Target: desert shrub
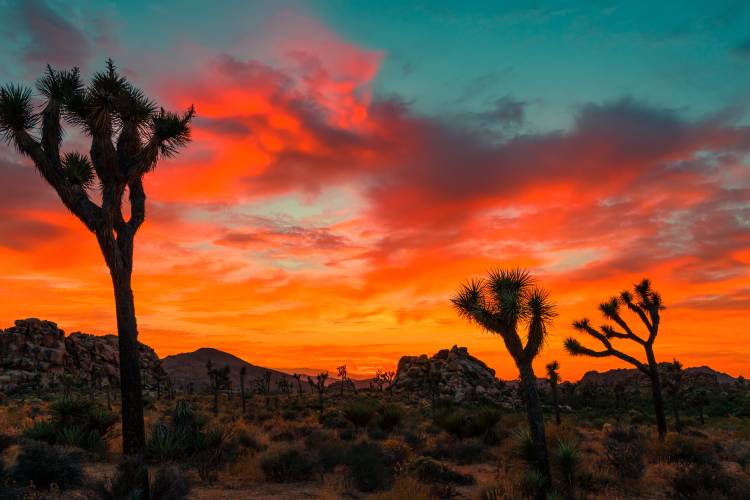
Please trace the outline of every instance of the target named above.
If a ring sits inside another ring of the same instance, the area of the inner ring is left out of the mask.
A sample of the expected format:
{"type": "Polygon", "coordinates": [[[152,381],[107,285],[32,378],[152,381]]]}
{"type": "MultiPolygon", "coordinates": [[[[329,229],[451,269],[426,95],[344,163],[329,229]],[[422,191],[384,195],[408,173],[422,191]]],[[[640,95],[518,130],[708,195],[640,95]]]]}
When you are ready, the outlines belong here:
{"type": "Polygon", "coordinates": [[[307,480],[311,478],[315,470],[315,463],[311,454],[300,447],[293,446],[279,450],[270,451],[262,456],[260,464],[266,480],[273,482],[282,483],[294,482],[307,480]]]}
{"type": "Polygon", "coordinates": [[[678,473],[672,480],[673,494],[675,498],[686,499],[700,498],[713,499],[728,499],[750,498],[750,481],[745,475],[731,474],[724,470],[720,466],[707,464],[683,464],[680,468],[678,473]]]}
{"type": "Polygon", "coordinates": [[[148,437],[146,444],[146,453],[149,458],[160,460],[165,460],[178,458],[182,453],[184,446],[176,432],[164,424],[159,423],[153,426],[148,437]]]}
{"type": "Polygon", "coordinates": [[[472,438],[460,440],[449,438],[435,440],[434,445],[424,452],[424,455],[437,459],[450,459],[462,464],[470,464],[482,462],[487,455],[483,441],[477,438],[472,438]]]}
{"type": "Polygon", "coordinates": [[[63,397],[54,401],[50,406],[51,416],[49,420],[36,422],[33,426],[24,431],[24,437],[53,444],[78,447],[92,452],[103,453],[106,449],[106,439],[111,430],[118,419],[117,415],[107,410],[91,400],[71,397],[63,397]]]}
{"type": "Polygon", "coordinates": [[[674,462],[681,462],[695,464],[718,464],[718,458],[714,444],[709,439],[705,438],[688,436],[677,434],[669,434],[666,439],[664,445],[664,451],[669,461],[674,462]]]}
{"type": "Polygon", "coordinates": [[[338,429],[347,427],[348,423],[346,419],[337,411],[328,411],[319,416],[318,420],[321,425],[326,428],[333,429],[338,429]]]}
{"type": "Polygon", "coordinates": [[[378,422],[378,427],[388,433],[399,426],[403,419],[404,415],[404,410],[401,405],[394,403],[389,403],[382,406],[379,411],[378,422]]]}
{"type": "Polygon", "coordinates": [[[22,434],[25,437],[29,439],[51,443],[55,442],[57,435],[57,430],[55,425],[50,420],[41,420],[34,423],[32,426],[25,429],[22,434]]]}
{"type": "Polygon", "coordinates": [[[190,484],[188,479],[178,466],[169,466],[161,468],[157,471],[150,486],[151,500],[182,500],[188,497],[190,490],[190,484]]]}
{"type": "Polygon", "coordinates": [[[270,435],[270,440],[276,442],[290,442],[295,440],[296,436],[292,429],[288,428],[278,430],[270,435]]]}
{"type": "Polygon", "coordinates": [[[377,441],[381,441],[385,439],[389,436],[388,432],[379,427],[372,427],[368,429],[368,437],[372,440],[377,441]]]}
{"type": "Polygon", "coordinates": [[[420,481],[427,484],[432,484],[436,483],[443,484],[448,484],[467,485],[474,484],[474,476],[462,474],[452,469],[429,457],[420,457],[410,465],[409,472],[420,481]]]}
{"type": "Polygon", "coordinates": [[[15,437],[9,434],[0,433],[0,453],[4,452],[8,448],[17,442],[15,437]]]}
{"type": "Polygon", "coordinates": [[[404,441],[409,445],[409,447],[416,450],[422,448],[424,445],[425,440],[423,435],[418,432],[411,430],[404,432],[403,437],[404,441]]]}
{"type": "Polygon", "coordinates": [[[526,497],[533,498],[537,498],[540,491],[542,491],[545,486],[547,480],[544,474],[535,469],[529,469],[524,472],[520,484],[521,490],[526,497]]]}
{"type": "Polygon", "coordinates": [[[237,431],[237,441],[240,447],[246,450],[256,452],[265,450],[266,446],[263,444],[258,436],[246,428],[242,427],[237,431]]]}
{"type": "Polygon", "coordinates": [[[356,488],[363,492],[371,492],[376,490],[389,488],[393,481],[394,475],[393,467],[388,457],[377,443],[368,441],[364,441],[351,446],[346,455],[346,464],[349,470],[350,476],[356,488]]]}
{"type": "Polygon", "coordinates": [[[575,494],[576,477],[579,464],[581,460],[581,455],[577,445],[571,442],[564,440],[559,440],[555,452],[557,461],[561,475],[564,481],[565,489],[568,498],[574,498],[575,494]]]}
{"type": "Polygon", "coordinates": [[[359,429],[367,426],[373,419],[378,409],[379,402],[372,398],[365,398],[361,397],[348,402],[343,408],[342,412],[345,418],[354,425],[356,429],[359,429]]]}
{"type": "Polygon", "coordinates": [[[355,439],[357,435],[355,429],[351,428],[347,428],[340,430],[338,434],[339,438],[344,441],[351,441],[355,439]]]}
{"type": "Polygon", "coordinates": [[[321,444],[317,449],[317,459],[318,465],[322,472],[330,472],[338,465],[343,463],[347,449],[345,444],[339,440],[333,439],[321,444]]]}
{"type": "Polygon", "coordinates": [[[514,454],[523,460],[528,464],[535,464],[535,452],[532,438],[528,428],[523,428],[515,431],[513,437],[513,446],[514,454]]]}
{"type": "Polygon", "coordinates": [[[81,484],[83,477],[83,472],[81,464],[81,458],[79,454],[68,452],[64,448],[38,441],[28,440],[22,443],[21,450],[11,474],[13,479],[16,483],[25,485],[31,482],[38,488],[49,489],[51,484],[55,484],[62,490],[73,488],[81,484]]]}
{"type": "Polygon", "coordinates": [[[391,439],[381,442],[381,448],[391,464],[397,467],[405,463],[412,453],[410,448],[406,444],[394,439],[391,439]]]}
{"type": "Polygon", "coordinates": [[[609,432],[604,439],[605,454],[609,464],[622,479],[638,479],[642,474],[645,466],[644,461],[645,449],[643,437],[633,426],[627,430],[621,429],[616,429],[609,432]]]}
{"type": "Polygon", "coordinates": [[[239,450],[239,444],[236,438],[227,427],[217,425],[201,431],[195,436],[195,451],[192,456],[192,461],[196,468],[201,479],[210,483],[215,480],[219,469],[228,462],[236,458],[239,450]]]}
{"type": "Polygon", "coordinates": [[[490,407],[476,407],[474,408],[444,408],[436,411],[433,417],[434,422],[441,428],[452,435],[463,438],[480,436],[484,434],[494,427],[501,417],[501,413],[498,409],[490,407]]]}
{"type": "Polygon", "coordinates": [[[144,468],[144,463],[135,457],[125,457],[125,459],[119,464],[113,477],[106,483],[99,486],[98,496],[103,499],[108,500],[122,500],[120,499],[139,500],[145,496],[140,486],[142,475],[147,472],[144,468]]]}

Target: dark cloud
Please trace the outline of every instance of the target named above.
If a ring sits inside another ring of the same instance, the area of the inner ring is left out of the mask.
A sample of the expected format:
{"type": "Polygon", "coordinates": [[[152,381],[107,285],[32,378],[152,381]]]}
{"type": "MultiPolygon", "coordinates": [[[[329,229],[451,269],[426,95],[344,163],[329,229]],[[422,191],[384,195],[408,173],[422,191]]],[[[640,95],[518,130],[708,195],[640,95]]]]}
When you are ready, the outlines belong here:
{"type": "Polygon", "coordinates": [[[490,110],[476,114],[483,124],[490,126],[496,125],[517,127],[524,123],[525,103],[506,96],[502,98],[495,100],[490,110]]]}
{"type": "Polygon", "coordinates": [[[47,64],[61,67],[82,66],[91,54],[91,43],[87,36],[69,21],[52,9],[43,0],[25,0],[20,10],[20,21],[29,38],[28,44],[24,47],[22,57],[27,64],[37,66],[47,64]]]}

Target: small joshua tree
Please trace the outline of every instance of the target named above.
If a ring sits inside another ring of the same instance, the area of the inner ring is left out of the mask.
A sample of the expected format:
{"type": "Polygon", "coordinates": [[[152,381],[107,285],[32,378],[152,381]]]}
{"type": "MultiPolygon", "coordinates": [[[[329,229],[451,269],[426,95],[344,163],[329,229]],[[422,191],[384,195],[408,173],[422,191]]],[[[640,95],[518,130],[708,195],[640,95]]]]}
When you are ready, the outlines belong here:
{"type": "Polygon", "coordinates": [[[459,315],[489,332],[500,336],[519,370],[521,391],[525,405],[533,451],[533,460],[538,473],[543,476],[543,486],[538,490],[537,498],[545,498],[550,488],[550,471],[543,416],[537,390],[537,382],[532,363],[543,347],[549,325],[556,314],[547,292],[536,286],[532,277],[527,271],[519,269],[505,270],[490,271],[485,279],[470,281],[463,285],[452,301],[459,315]],[[525,345],[518,331],[521,325],[526,325],[525,345]]]}
{"type": "Polygon", "coordinates": [[[660,323],[660,313],[664,308],[661,297],[652,287],[649,279],[644,279],[634,286],[634,293],[626,290],[599,305],[599,309],[603,316],[615,324],[602,325],[598,330],[591,326],[589,319],[585,318],[574,322],[573,327],[577,330],[585,333],[597,340],[603,345],[604,349],[599,351],[585,347],[575,338],[569,337],[564,342],[565,349],[573,356],[608,357],[616,357],[634,366],[648,377],[650,381],[659,439],[664,440],[667,429],[663,403],[659,368],[654,352],[654,343],[658,334],[660,323]],[[629,340],[638,344],[645,350],[646,363],[614,347],[612,343],[614,339],[629,340]],[[637,316],[646,328],[646,336],[641,336],[634,331],[621,315],[622,306],[637,316]]]}
{"type": "MultiPolygon", "coordinates": [[[[110,59],[104,71],[96,73],[87,85],[82,82],[78,68],[58,71],[50,67],[36,84],[42,103],[35,103],[30,89],[13,85],[0,87],[0,137],[32,161],[43,178],[54,190],[64,206],[94,235],[111,275],[116,309],[120,376],[123,452],[142,461],[145,451],[145,432],[137,337],[138,333],[132,285],[134,237],[145,220],[146,198],[143,177],[155,168],[159,160],[176,155],[189,141],[194,110],[191,106],[183,115],[167,112],[121,75],[110,59]],[[79,152],[61,152],[64,133],[63,120],[90,140],[89,156],[79,152]]],[[[138,480],[143,491],[148,497],[148,477],[143,467],[138,480]]]]}
{"type": "Polygon", "coordinates": [[[246,403],[245,390],[245,386],[246,366],[242,365],[240,369],[240,390],[242,410],[242,414],[245,415],[246,413],[246,403]]]}
{"type": "Polygon", "coordinates": [[[700,388],[693,391],[690,395],[690,403],[695,406],[698,410],[699,414],[699,422],[702,427],[705,423],[705,408],[709,401],[708,392],[704,388],[700,388]]]}
{"type": "Polygon", "coordinates": [[[301,398],[303,394],[303,393],[301,381],[302,374],[295,373],[291,376],[296,380],[298,390],[298,394],[301,398]]]}
{"type": "Polygon", "coordinates": [[[682,393],[683,371],[683,366],[678,360],[674,359],[672,363],[665,366],[665,376],[666,388],[671,400],[673,416],[675,423],[675,429],[679,434],[682,430],[679,410],[680,409],[682,393]]]}
{"type": "Polygon", "coordinates": [[[266,370],[260,377],[256,379],[256,391],[265,397],[266,405],[266,409],[270,408],[271,383],[272,375],[270,370],[266,370]]]}
{"type": "Polygon", "coordinates": [[[343,396],[344,392],[344,388],[347,378],[347,369],[346,365],[342,365],[338,367],[337,368],[338,375],[341,381],[340,392],[340,396],[344,397],[343,396]]]}
{"type": "Polygon", "coordinates": [[[561,422],[560,413],[558,393],[559,373],[559,363],[555,360],[546,365],[547,373],[552,395],[555,415],[556,424],[559,426],[561,422]]]}
{"type": "Polygon", "coordinates": [[[322,372],[317,375],[315,380],[308,376],[308,383],[314,391],[318,392],[319,412],[322,416],[324,408],[324,394],[326,381],[328,377],[328,372],[322,372]]]}
{"type": "Polygon", "coordinates": [[[209,359],[206,364],[208,377],[209,377],[209,385],[213,393],[213,412],[216,417],[219,412],[219,408],[218,404],[220,392],[230,386],[230,367],[227,365],[221,368],[215,368],[209,359]]]}

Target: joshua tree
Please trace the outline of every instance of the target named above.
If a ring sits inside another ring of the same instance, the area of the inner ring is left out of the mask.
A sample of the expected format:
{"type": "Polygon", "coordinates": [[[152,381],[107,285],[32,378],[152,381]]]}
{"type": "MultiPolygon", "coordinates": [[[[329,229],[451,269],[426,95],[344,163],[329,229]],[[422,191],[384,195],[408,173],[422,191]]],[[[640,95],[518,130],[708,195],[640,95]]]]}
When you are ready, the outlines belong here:
{"type": "Polygon", "coordinates": [[[301,398],[303,393],[302,387],[301,380],[302,375],[297,373],[295,373],[291,376],[296,380],[298,389],[298,394],[301,398]]]}
{"type": "Polygon", "coordinates": [[[500,336],[519,370],[521,391],[526,408],[527,418],[533,445],[534,463],[540,474],[544,476],[544,485],[538,494],[539,498],[545,498],[550,486],[550,472],[543,418],[536,385],[536,377],[532,365],[534,358],[541,352],[547,333],[547,328],[556,314],[548,293],[535,285],[534,280],[527,271],[519,269],[505,270],[490,271],[486,279],[468,281],[451,300],[459,314],[489,332],[500,336]],[[526,326],[525,345],[518,331],[522,324],[526,326]]]}
{"type": "Polygon", "coordinates": [[[664,308],[661,297],[652,287],[648,278],[633,286],[635,293],[626,290],[599,305],[599,309],[605,318],[611,321],[616,325],[603,325],[598,329],[591,326],[590,321],[586,318],[574,322],[573,326],[576,330],[586,333],[600,342],[606,349],[598,351],[585,347],[576,339],[569,337],[564,342],[566,350],[573,356],[583,355],[600,358],[614,356],[634,366],[648,377],[650,381],[659,439],[663,441],[667,428],[663,405],[659,368],[654,353],[654,343],[658,334],[660,322],[660,313],[664,308]],[[612,343],[613,339],[630,340],[642,346],[646,355],[645,363],[615,348],[612,343]],[[622,305],[639,317],[648,332],[645,337],[635,333],[621,315],[622,305]]]}
{"type": "Polygon", "coordinates": [[[246,366],[243,365],[240,369],[240,390],[242,409],[242,414],[245,415],[246,413],[246,409],[245,386],[246,366]]]}
{"type": "Polygon", "coordinates": [[[208,378],[209,376],[209,385],[213,393],[213,412],[216,417],[219,411],[218,402],[220,392],[230,386],[230,368],[228,364],[221,368],[214,368],[210,360],[206,363],[208,378]]]}
{"type": "Polygon", "coordinates": [[[690,402],[695,406],[696,406],[699,412],[699,420],[702,427],[705,423],[705,414],[704,410],[709,401],[708,393],[705,389],[701,388],[693,391],[690,398],[690,402]]]}
{"type": "Polygon", "coordinates": [[[173,156],[189,142],[191,121],[194,115],[192,106],[182,115],[164,111],[119,73],[110,59],[104,71],[95,74],[87,86],[83,86],[78,69],[56,70],[49,67],[36,84],[42,99],[41,112],[37,113],[31,90],[22,86],[10,85],[0,88],[0,135],[21,153],[30,158],[43,178],[56,192],[64,206],[94,234],[109,270],[114,290],[118,334],[122,416],[123,449],[125,454],[142,457],[145,449],[145,437],[135,309],[131,283],[134,238],[145,217],[144,175],[153,170],[160,159],[173,156]],[[91,139],[89,156],[76,152],[61,153],[63,130],[61,118],[91,139]],[[123,204],[129,204],[129,219],[123,215],[123,204]],[[101,204],[95,201],[101,194],[101,204]],[[33,132],[41,122],[38,133],[33,132]]]}
{"type": "Polygon", "coordinates": [[[308,376],[308,383],[313,390],[317,391],[318,395],[319,405],[319,412],[322,416],[324,407],[324,400],[323,396],[325,389],[325,384],[328,377],[328,372],[322,372],[317,375],[315,380],[312,379],[312,377],[308,376]]]}
{"type": "Polygon", "coordinates": [[[675,423],[675,430],[679,433],[681,432],[682,428],[679,412],[682,394],[683,366],[678,360],[673,359],[673,362],[665,366],[665,374],[666,388],[671,400],[673,416],[675,423]]]}
{"type": "Polygon", "coordinates": [[[559,405],[558,392],[559,372],[558,374],[559,364],[556,360],[546,365],[548,379],[552,393],[556,424],[559,426],[561,422],[559,405]]]}
{"type": "Polygon", "coordinates": [[[266,405],[266,409],[270,408],[271,381],[272,375],[270,370],[266,370],[260,377],[255,380],[256,386],[257,391],[265,397],[266,405]]]}
{"type": "Polygon", "coordinates": [[[338,376],[339,376],[341,380],[340,394],[343,398],[345,383],[347,379],[347,369],[346,365],[342,365],[342,366],[337,367],[338,376]]]}

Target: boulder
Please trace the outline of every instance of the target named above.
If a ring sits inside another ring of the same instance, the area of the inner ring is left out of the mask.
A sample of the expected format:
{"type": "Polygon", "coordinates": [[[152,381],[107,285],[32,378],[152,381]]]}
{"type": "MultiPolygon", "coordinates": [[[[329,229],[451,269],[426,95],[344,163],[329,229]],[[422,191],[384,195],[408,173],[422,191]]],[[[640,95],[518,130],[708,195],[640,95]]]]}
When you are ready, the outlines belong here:
{"type": "Polygon", "coordinates": [[[505,390],[505,384],[496,378],[494,370],[488,367],[485,363],[469,354],[467,348],[454,345],[451,349],[444,349],[429,357],[425,354],[418,356],[404,356],[399,361],[396,375],[392,387],[394,393],[407,396],[411,395],[422,398],[430,398],[434,395],[440,399],[447,399],[457,403],[468,401],[490,401],[507,406],[514,406],[509,391],[505,390]]]}
{"type": "MultiPolygon", "coordinates": [[[[96,384],[104,386],[119,383],[119,364],[118,343],[116,335],[104,335],[100,336],[77,332],[67,335],[54,322],[30,318],[15,321],[15,326],[0,331],[0,391],[9,390],[21,384],[30,383],[45,386],[68,375],[74,381],[90,381],[94,378],[96,384]]],[[[158,355],[149,347],[139,342],[139,352],[142,374],[145,385],[165,376],[158,355]]]]}

